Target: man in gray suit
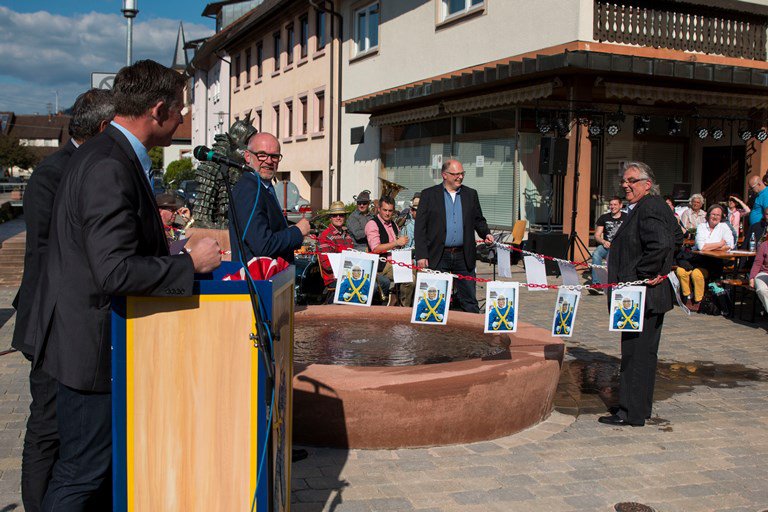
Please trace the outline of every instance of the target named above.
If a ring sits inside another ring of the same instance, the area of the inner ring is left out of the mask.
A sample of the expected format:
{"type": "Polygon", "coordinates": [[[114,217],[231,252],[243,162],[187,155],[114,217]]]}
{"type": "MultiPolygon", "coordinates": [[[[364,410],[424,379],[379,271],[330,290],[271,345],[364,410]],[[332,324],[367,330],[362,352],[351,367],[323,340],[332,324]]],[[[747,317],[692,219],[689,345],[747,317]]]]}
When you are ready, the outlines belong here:
{"type": "Polygon", "coordinates": [[[671,211],[659,194],[659,187],[655,177],[649,166],[641,162],[626,162],[623,167],[623,174],[620,183],[625,192],[629,210],[627,217],[613,239],[608,267],[608,278],[611,283],[649,279],[646,291],[643,332],[622,332],[621,345],[620,399],[618,410],[614,414],[598,418],[601,423],[615,425],[643,426],[651,414],[658,351],[664,316],[673,306],[672,289],[666,277],[671,271],[675,246],[683,244],[683,236],[671,211]]]}

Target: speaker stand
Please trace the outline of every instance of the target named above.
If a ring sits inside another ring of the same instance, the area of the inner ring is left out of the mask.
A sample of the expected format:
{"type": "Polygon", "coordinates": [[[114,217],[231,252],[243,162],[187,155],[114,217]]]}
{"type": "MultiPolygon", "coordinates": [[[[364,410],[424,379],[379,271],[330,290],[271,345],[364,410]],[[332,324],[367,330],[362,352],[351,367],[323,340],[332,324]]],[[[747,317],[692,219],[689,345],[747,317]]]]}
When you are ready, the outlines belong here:
{"type": "Polygon", "coordinates": [[[580,256],[585,262],[591,258],[591,254],[587,246],[579,236],[576,230],[576,221],[578,209],[578,192],[580,176],[579,166],[581,131],[581,125],[577,116],[574,120],[576,127],[576,142],[574,164],[573,197],[573,206],[571,220],[570,233],[568,239],[568,244],[565,257],[575,262],[576,250],[578,249],[580,256]]]}

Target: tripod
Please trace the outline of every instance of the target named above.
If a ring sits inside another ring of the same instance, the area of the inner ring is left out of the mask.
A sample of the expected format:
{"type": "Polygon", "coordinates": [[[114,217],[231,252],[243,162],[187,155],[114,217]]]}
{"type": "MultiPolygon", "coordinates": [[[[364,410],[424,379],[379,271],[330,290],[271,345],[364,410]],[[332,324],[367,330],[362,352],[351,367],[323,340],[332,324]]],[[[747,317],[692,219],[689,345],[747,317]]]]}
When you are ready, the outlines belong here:
{"type": "Polygon", "coordinates": [[[576,140],[574,164],[573,197],[573,205],[570,230],[565,257],[570,259],[570,261],[575,261],[576,250],[578,249],[580,256],[585,262],[592,256],[587,246],[579,236],[576,230],[576,221],[578,209],[578,192],[580,176],[579,166],[581,133],[581,124],[577,117],[574,121],[576,125],[576,140]]]}

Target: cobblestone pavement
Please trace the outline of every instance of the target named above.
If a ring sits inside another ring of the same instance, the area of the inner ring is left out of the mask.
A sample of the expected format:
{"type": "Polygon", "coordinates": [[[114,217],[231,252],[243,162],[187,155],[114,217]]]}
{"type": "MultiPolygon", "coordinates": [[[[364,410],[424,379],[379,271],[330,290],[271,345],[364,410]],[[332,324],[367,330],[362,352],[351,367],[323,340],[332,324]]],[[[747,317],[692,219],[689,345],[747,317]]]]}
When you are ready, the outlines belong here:
{"type": "MultiPolygon", "coordinates": [[[[651,505],[659,511],[758,511],[768,508],[768,438],[765,434],[768,423],[768,321],[751,324],[718,317],[696,315],[689,318],[678,310],[666,315],[653,419],[643,428],[608,427],[595,421],[612,400],[619,355],[618,334],[608,332],[605,296],[583,296],[574,336],[565,342],[568,349],[556,401],[557,410],[542,424],[515,435],[483,443],[405,450],[342,450],[309,448],[310,458],[293,465],[293,512],[446,511],[609,511],[615,503],[633,501],[651,505]]],[[[19,353],[0,356],[0,511],[22,510],[19,493],[21,447],[29,399],[26,384],[28,364],[19,353]]],[[[520,319],[549,329],[556,293],[521,291],[520,319]]],[[[17,290],[0,286],[0,350],[9,347],[13,325],[10,303],[17,290]]],[[[520,268],[514,267],[514,279],[525,280],[520,268]]],[[[485,297],[482,285],[477,296],[485,297]]]]}

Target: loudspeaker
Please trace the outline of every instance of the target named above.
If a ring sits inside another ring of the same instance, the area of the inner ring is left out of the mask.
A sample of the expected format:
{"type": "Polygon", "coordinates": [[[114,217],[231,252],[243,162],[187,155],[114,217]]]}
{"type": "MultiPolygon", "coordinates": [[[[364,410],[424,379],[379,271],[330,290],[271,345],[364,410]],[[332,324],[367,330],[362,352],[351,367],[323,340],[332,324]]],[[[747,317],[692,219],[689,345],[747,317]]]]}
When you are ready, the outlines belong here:
{"type": "MultiPolygon", "coordinates": [[[[568,235],[561,233],[552,233],[530,232],[526,248],[528,250],[535,253],[558,258],[563,258],[566,254],[568,246],[568,235]]],[[[559,275],[559,266],[555,261],[545,260],[546,271],[547,275],[559,275]]]]}
{"type": "Polygon", "coordinates": [[[568,153],[568,139],[561,137],[542,137],[540,147],[540,152],[539,173],[543,175],[560,174],[565,175],[567,171],[568,153]]]}

